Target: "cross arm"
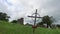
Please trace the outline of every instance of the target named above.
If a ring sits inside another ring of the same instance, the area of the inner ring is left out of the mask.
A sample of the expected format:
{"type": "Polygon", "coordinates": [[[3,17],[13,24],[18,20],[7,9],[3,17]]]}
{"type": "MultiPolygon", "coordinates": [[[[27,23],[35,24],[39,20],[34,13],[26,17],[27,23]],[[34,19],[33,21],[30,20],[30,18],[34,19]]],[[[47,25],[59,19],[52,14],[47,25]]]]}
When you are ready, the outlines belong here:
{"type": "MultiPolygon", "coordinates": [[[[29,16],[27,17],[36,18],[34,17],[36,16],[29,16]]],[[[43,18],[41,17],[36,17],[37,18],[43,18]]]]}
{"type": "Polygon", "coordinates": [[[29,17],[36,18],[33,16],[27,16],[29,17]]]}
{"type": "Polygon", "coordinates": [[[39,18],[43,18],[41,17],[36,17],[39,18]]]}

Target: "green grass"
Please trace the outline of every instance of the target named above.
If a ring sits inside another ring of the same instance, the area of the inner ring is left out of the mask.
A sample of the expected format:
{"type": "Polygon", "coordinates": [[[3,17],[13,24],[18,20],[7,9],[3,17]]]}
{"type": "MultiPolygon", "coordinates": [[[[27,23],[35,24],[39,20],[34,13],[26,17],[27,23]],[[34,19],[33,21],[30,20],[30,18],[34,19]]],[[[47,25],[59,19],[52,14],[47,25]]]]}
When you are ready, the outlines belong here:
{"type": "MultiPolygon", "coordinates": [[[[33,34],[32,31],[32,30],[31,26],[26,26],[18,24],[14,24],[3,21],[0,21],[0,34],[33,34]]],[[[36,27],[35,34],[60,34],[60,29],[50,29],[38,27],[37,29],[36,27]]]]}

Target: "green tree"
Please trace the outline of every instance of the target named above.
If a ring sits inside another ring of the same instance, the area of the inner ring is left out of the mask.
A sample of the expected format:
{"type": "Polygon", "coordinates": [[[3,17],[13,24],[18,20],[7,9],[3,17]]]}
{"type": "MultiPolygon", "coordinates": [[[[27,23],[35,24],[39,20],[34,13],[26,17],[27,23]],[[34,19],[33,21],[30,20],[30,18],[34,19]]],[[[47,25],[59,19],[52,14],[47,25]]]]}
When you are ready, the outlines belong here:
{"type": "Polygon", "coordinates": [[[10,16],[6,16],[8,15],[5,13],[0,12],[0,20],[9,21],[10,16]]]}
{"type": "Polygon", "coordinates": [[[47,25],[47,29],[50,25],[50,28],[53,21],[51,16],[50,18],[47,14],[47,16],[44,16],[42,19],[42,23],[48,24],[47,25]]]}
{"type": "Polygon", "coordinates": [[[14,20],[10,23],[17,23],[17,20],[14,20]]]}

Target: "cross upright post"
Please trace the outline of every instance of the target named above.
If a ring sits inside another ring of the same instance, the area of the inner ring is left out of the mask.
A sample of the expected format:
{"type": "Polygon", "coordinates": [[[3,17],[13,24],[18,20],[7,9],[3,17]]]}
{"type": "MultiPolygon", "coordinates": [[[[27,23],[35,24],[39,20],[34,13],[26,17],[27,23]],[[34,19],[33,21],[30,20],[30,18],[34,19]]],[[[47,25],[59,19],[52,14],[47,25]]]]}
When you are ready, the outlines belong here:
{"type": "Polygon", "coordinates": [[[34,26],[36,26],[36,22],[37,14],[37,8],[36,10],[35,17],[34,26]]]}
{"type": "Polygon", "coordinates": [[[36,18],[42,18],[37,16],[38,15],[37,10],[37,8],[35,14],[34,12],[35,16],[27,16],[30,17],[35,18],[34,21],[34,25],[32,26],[33,28],[33,34],[34,34],[36,26],[36,20],[37,22],[36,18]]]}

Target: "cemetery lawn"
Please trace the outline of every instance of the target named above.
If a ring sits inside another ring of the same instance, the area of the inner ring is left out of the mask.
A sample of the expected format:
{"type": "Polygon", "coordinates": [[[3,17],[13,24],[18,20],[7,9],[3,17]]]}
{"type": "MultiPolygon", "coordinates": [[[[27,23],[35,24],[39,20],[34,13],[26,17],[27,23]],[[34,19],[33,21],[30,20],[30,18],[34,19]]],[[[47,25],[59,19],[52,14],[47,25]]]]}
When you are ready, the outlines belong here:
{"type": "MultiPolygon", "coordinates": [[[[22,25],[18,24],[14,24],[3,21],[0,21],[0,34],[33,34],[32,31],[32,30],[31,26],[22,25]]],[[[60,34],[60,29],[50,29],[39,27],[37,29],[36,27],[35,34],[60,34]]]]}

